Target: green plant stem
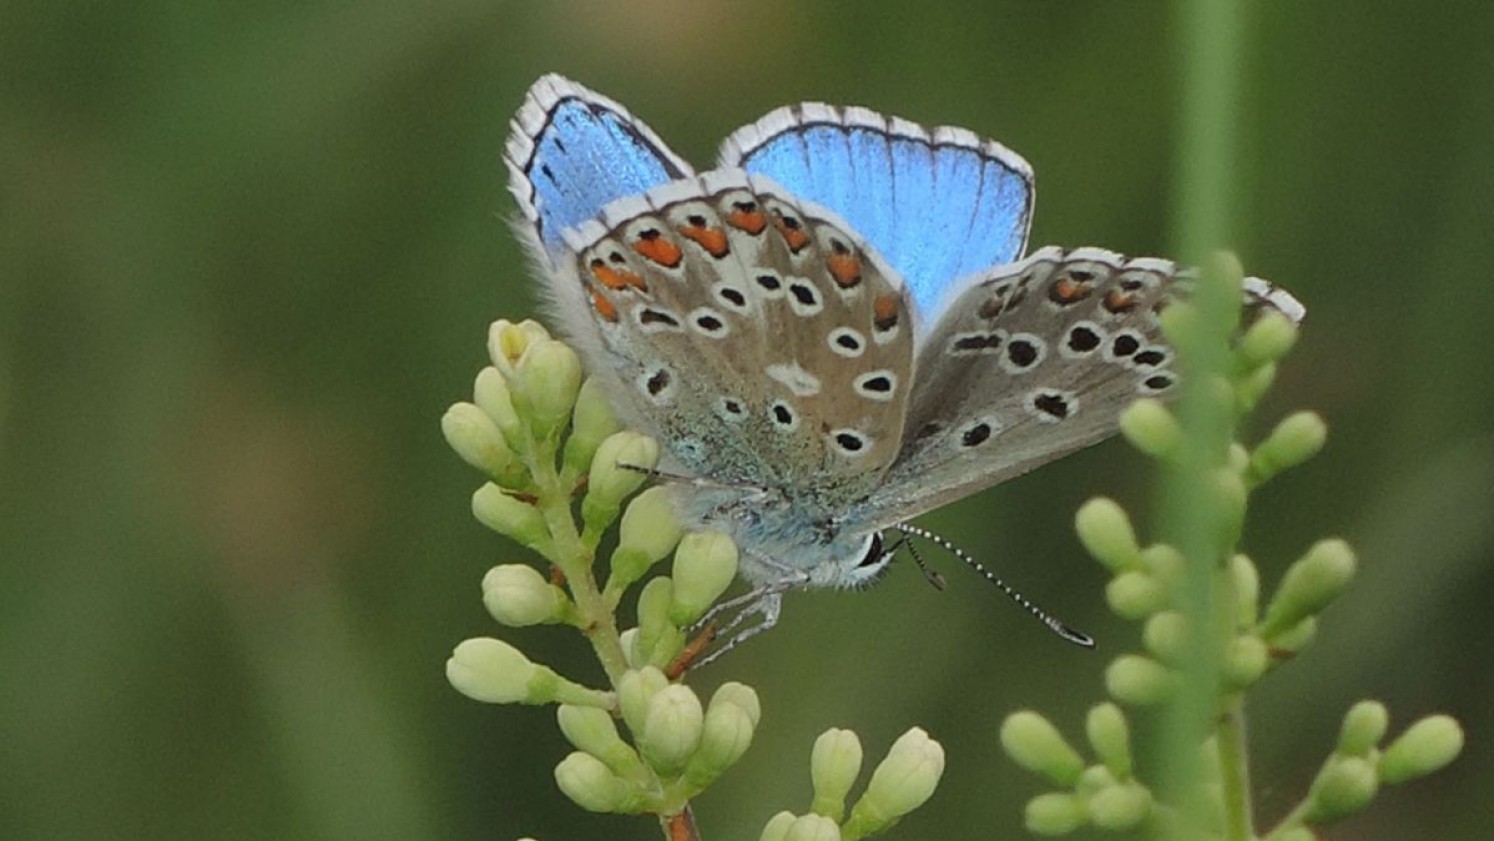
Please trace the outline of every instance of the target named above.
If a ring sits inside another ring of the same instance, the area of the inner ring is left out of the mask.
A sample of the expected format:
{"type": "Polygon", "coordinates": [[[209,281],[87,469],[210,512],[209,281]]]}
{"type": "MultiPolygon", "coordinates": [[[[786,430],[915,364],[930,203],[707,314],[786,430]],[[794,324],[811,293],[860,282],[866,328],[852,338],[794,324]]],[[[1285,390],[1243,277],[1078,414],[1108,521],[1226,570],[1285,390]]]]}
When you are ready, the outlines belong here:
{"type": "Polygon", "coordinates": [[[564,574],[579,617],[579,628],[591,644],[611,684],[615,687],[628,668],[613,612],[601,593],[593,572],[594,552],[586,544],[576,526],[571,504],[571,484],[560,475],[552,458],[537,457],[536,451],[546,451],[543,447],[532,445],[525,458],[537,487],[538,507],[544,517],[553,541],[554,561],[564,574]]]}
{"type": "MultiPolygon", "coordinates": [[[[1186,576],[1178,588],[1178,608],[1193,621],[1194,632],[1179,664],[1180,686],[1158,733],[1164,759],[1158,789],[1160,800],[1177,806],[1185,835],[1195,837],[1209,825],[1211,808],[1199,784],[1199,740],[1213,727],[1230,770],[1221,776],[1232,841],[1249,839],[1250,792],[1244,767],[1243,718],[1218,718],[1224,648],[1213,629],[1231,627],[1217,611],[1233,609],[1230,587],[1215,587],[1219,569],[1228,556],[1228,511],[1214,490],[1233,436],[1234,414],[1218,392],[1219,380],[1228,376],[1231,362],[1228,342],[1239,310],[1238,281],[1223,282],[1230,269],[1211,259],[1192,299],[1198,316],[1189,336],[1178,338],[1180,358],[1185,359],[1188,371],[1178,415],[1187,433],[1163,490],[1163,527],[1188,560],[1186,576]]],[[[1178,11],[1184,85],[1180,149],[1177,239],[1179,256],[1194,263],[1229,241],[1235,199],[1233,178],[1240,65],[1240,5],[1238,0],[1180,0],[1178,11]]]]}
{"type": "Polygon", "coordinates": [[[1254,833],[1249,794],[1250,790],[1246,720],[1243,695],[1237,695],[1227,704],[1216,729],[1225,820],[1225,836],[1228,841],[1252,841],[1254,833]]]}
{"type": "MultiPolygon", "coordinates": [[[[612,605],[603,594],[593,573],[595,552],[577,528],[572,506],[572,492],[575,480],[562,474],[556,467],[554,457],[536,456],[547,449],[532,441],[526,460],[537,487],[537,506],[545,518],[553,543],[553,560],[564,574],[579,618],[578,627],[590,643],[611,684],[615,689],[628,667],[612,605]]],[[[658,814],[659,824],[665,841],[700,841],[700,836],[687,800],[680,798],[681,802],[658,814]]],[[[650,771],[648,785],[655,790],[661,789],[661,781],[650,771]]]]}

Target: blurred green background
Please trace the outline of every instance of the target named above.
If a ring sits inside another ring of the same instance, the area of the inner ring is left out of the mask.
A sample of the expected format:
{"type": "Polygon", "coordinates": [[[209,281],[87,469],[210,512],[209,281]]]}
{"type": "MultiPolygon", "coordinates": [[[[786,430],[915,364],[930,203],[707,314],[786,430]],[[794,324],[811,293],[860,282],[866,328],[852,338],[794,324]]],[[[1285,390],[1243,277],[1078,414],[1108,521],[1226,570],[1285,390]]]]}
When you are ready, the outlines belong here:
{"type": "MultiPolygon", "coordinates": [[[[1033,244],[1100,244],[1133,254],[1169,253],[1182,76],[1175,7],[1161,2],[850,2],[286,3],[64,2],[0,4],[0,809],[0,839],[296,839],[657,838],[650,821],[585,815],[555,790],[549,769],[567,751],[549,709],[483,707],[449,689],[441,665],[457,640],[494,631],[476,587],[487,566],[523,555],[470,520],[467,498],[478,478],[444,447],[436,421],[483,364],[486,324],[534,313],[532,283],[510,233],[501,146],[528,83],[558,70],[625,102],[683,154],[704,166],[728,131],[778,105],[808,99],[854,104],[997,137],[1029,158],[1042,178],[1033,244]]],[[[1441,776],[1384,792],[1373,810],[1326,833],[1332,839],[1488,838],[1494,770],[1493,636],[1494,342],[1490,342],[1494,107],[1494,6],[1276,0],[1249,7],[1236,245],[1248,269],[1292,289],[1310,308],[1308,326],[1262,419],[1304,406],[1325,412],[1334,434],[1324,455],[1258,496],[1246,545],[1271,577],[1321,534],[1343,533],[1362,550],[1363,573],[1307,655],[1258,691],[1252,717],[1259,814],[1273,820],[1299,797],[1353,699],[1386,699],[1399,726],[1434,709],[1458,714],[1470,733],[1468,754],[1441,776]]],[[[1112,442],[943,510],[923,522],[975,552],[1069,622],[1101,637],[1099,656],[1065,646],[948,558],[934,559],[953,586],[939,594],[909,565],[868,593],[791,595],[780,628],[698,676],[698,687],[738,678],[758,687],[767,713],[752,752],[696,809],[707,839],[751,839],[774,810],[806,808],[811,738],[830,725],[855,727],[874,756],[908,725],[921,724],[951,747],[945,785],[895,838],[1014,837],[1036,782],[997,754],[996,725],[1013,708],[1037,706],[1075,733],[1109,656],[1135,645],[1135,629],[1105,612],[1102,573],[1072,537],[1072,510],[1100,492],[1145,512],[1155,489],[1149,461],[1112,442]]],[[[538,659],[590,680],[597,670],[575,635],[543,629],[506,634],[538,659]]]]}

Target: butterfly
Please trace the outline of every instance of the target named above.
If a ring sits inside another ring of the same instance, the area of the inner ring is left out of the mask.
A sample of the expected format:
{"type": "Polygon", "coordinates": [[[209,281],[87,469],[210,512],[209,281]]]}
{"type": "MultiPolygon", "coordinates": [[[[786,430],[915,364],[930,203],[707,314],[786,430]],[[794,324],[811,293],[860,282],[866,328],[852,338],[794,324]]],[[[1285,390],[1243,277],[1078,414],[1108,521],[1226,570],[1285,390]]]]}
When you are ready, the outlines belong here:
{"type": "MultiPolygon", "coordinates": [[[[891,561],[886,532],[922,533],[905,521],[1113,435],[1122,409],[1136,397],[1170,395],[1178,386],[1173,351],[1160,332],[1157,315],[1188,278],[1166,259],[1129,259],[1101,248],[1042,248],[1024,257],[1034,201],[1034,171],[1017,153],[960,127],[929,128],[865,109],[808,103],[776,110],[725,139],[716,168],[698,173],[622,105],[553,73],[536,81],[514,119],[504,156],[522,218],[516,227],[532,253],[559,326],[632,426],[660,441],[683,482],[676,496],[683,522],[731,533],[741,550],[740,573],[756,588],[740,603],[761,616],[760,631],[777,621],[781,593],[797,587],[860,587],[877,579],[891,561]]],[[[1276,310],[1299,322],[1305,310],[1290,294],[1252,277],[1245,283],[1245,307],[1276,310]]],[[[1015,597],[1060,632],[1068,630],[1019,597],[1015,597]]]]}

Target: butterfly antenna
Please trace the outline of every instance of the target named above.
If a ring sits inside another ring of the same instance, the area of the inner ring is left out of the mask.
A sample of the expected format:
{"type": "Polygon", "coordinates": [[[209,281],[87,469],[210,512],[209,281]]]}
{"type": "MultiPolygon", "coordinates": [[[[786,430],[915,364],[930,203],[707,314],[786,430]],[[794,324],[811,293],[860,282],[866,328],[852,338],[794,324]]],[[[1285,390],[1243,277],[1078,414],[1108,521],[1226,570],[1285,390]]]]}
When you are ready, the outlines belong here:
{"type": "Polygon", "coordinates": [[[940,592],[946,588],[946,582],[942,575],[928,566],[914,544],[905,537],[899,545],[905,544],[911,556],[923,574],[927,582],[940,592]]]}
{"type": "MultiPolygon", "coordinates": [[[[946,539],[923,528],[907,524],[898,524],[894,528],[905,534],[925,539],[945,549],[982,576],[1061,638],[1085,648],[1093,648],[1097,645],[1093,638],[1068,626],[1031,601],[967,553],[946,539]]],[[[922,569],[923,563],[910,543],[908,549],[922,569]]]]}

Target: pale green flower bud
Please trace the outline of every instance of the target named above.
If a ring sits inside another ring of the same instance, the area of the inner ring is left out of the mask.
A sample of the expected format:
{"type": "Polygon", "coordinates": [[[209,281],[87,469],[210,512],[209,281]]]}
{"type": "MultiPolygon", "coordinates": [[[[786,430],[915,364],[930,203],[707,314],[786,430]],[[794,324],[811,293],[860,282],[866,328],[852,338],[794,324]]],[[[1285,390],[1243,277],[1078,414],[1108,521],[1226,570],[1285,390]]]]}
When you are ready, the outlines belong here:
{"type": "Polygon", "coordinates": [[[1149,652],[1162,662],[1175,664],[1181,660],[1188,647],[1190,639],[1189,623],[1183,614],[1176,610],[1167,610],[1152,615],[1143,626],[1143,644],[1149,652]]]}
{"type": "Polygon", "coordinates": [[[1168,602],[1168,589],[1156,576],[1144,572],[1128,571],[1120,574],[1107,583],[1105,590],[1107,602],[1113,612],[1124,619],[1140,620],[1165,608],[1168,602]]]}
{"type": "Polygon", "coordinates": [[[1276,633],[1286,629],[1305,618],[1319,613],[1345,589],[1355,573],[1356,561],[1352,549],[1341,539],[1329,539],[1318,542],[1300,559],[1290,566],[1268,608],[1262,627],[1262,633],[1269,638],[1276,633]]]}
{"type": "Polygon", "coordinates": [[[630,669],[641,668],[647,661],[646,653],[637,649],[637,642],[639,634],[639,629],[635,627],[620,632],[619,641],[630,669]]]}
{"type": "Polygon", "coordinates": [[[1291,348],[1297,339],[1298,329],[1286,316],[1273,311],[1264,311],[1246,331],[1236,346],[1236,353],[1243,362],[1252,367],[1280,360],[1291,348]]]}
{"type": "Polygon", "coordinates": [[[1321,451],[1326,441],[1327,430],[1325,422],[1315,412],[1299,411],[1282,420],[1264,441],[1259,444],[1251,455],[1250,465],[1251,477],[1256,484],[1266,481],[1285,470],[1303,463],[1321,451]]]}
{"type": "Polygon", "coordinates": [[[474,493],[471,504],[474,517],[485,526],[543,554],[550,541],[549,530],[543,515],[536,507],[507,493],[497,485],[491,482],[485,484],[474,493]]]}
{"type": "Polygon", "coordinates": [[[623,500],[637,489],[647,478],[646,470],[651,470],[658,464],[659,446],[653,439],[635,432],[625,430],[615,433],[604,440],[598,448],[591,465],[588,491],[583,501],[582,514],[588,533],[600,534],[616,518],[623,500]]]}
{"type": "MultiPolygon", "coordinates": [[[[922,729],[915,727],[907,731],[893,744],[887,756],[875,769],[864,793],[852,809],[845,826],[846,834],[857,838],[881,831],[926,802],[933,793],[943,772],[945,761],[943,748],[922,729]]],[[[829,818],[821,818],[833,825],[829,818]]]]}
{"type": "Polygon", "coordinates": [[[468,639],[459,644],[447,662],[446,671],[449,682],[461,693],[476,700],[491,703],[529,702],[529,685],[539,668],[520,652],[509,644],[490,638],[468,639]]]}
{"type": "Polygon", "coordinates": [[[581,385],[575,401],[570,434],[565,444],[563,464],[568,475],[580,475],[588,470],[601,442],[619,429],[619,424],[604,389],[596,378],[588,378],[581,385]]]}
{"type": "Polygon", "coordinates": [[[494,366],[506,377],[513,377],[517,365],[530,346],[538,341],[550,340],[550,336],[543,326],[532,320],[526,320],[516,325],[502,318],[490,325],[488,339],[488,351],[494,366]]]}
{"type": "Polygon", "coordinates": [[[1235,473],[1243,475],[1249,467],[1250,451],[1238,442],[1231,442],[1227,450],[1226,463],[1228,468],[1235,473]]]}
{"type": "Polygon", "coordinates": [[[1249,490],[1243,477],[1232,469],[1225,467],[1213,471],[1210,477],[1211,481],[1204,486],[1212,495],[1212,502],[1221,514],[1222,542],[1227,545],[1232,545],[1238,541],[1243,532],[1249,497],[1249,490]]]}
{"type": "Polygon", "coordinates": [[[661,630],[660,634],[647,654],[647,662],[661,668],[667,668],[684,649],[688,641],[685,631],[678,627],[666,624],[661,630]]]}
{"type": "Polygon", "coordinates": [[[1252,635],[1241,635],[1231,640],[1226,650],[1223,665],[1223,678],[1231,686],[1242,689],[1253,685],[1264,674],[1270,663],[1270,655],[1267,645],[1260,637],[1252,635]]]}
{"type": "Polygon", "coordinates": [[[647,773],[638,755],[619,735],[612,715],[603,709],[570,705],[560,705],[557,711],[557,719],[562,732],[573,746],[601,760],[612,772],[626,779],[638,779],[647,773]]]}
{"type": "MultiPolygon", "coordinates": [[[[1230,250],[1216,250],[1209,253],[1202,262],[1200,283],[1219,285],[1226,300],[1233,303],[1241,300],[1243,296],[1244,267],[1238,256],[1230,250]]],[[[1232,329],[1238,326],[1238,307],[1232,307],[1227,316],[1230,320],[1227,327],[1232,329]]]]}
{"type": "Polygon", "coordinates": [[[1377,701],[1365,700],[1357,703],[1346,713],[1341,727],[1338,741],[1337,752],[1344,755],[1359,756],[1367,756],[1383,739],[1388,728],[1389,714],[1385,705],[1377,701]]]}
{"type": "Polygon", "coordinates": [[[600,813],[636,813],[643,810],[646,804],[643,789],[616,774],[597,758],[585,752],[575,751],[564,758],[555,768],[554,775],[558,788],[575,803],[588,811],[600,813]]]}
{"type": "Polygon", "coordinates": [[[1153,801],[1152,795],[1148,789],[1135,782],[1130,782],[1105,788],[1093,796],[1087,803],[1089,818],[1094,825],[1100,828],[1115,831],[1131,830],[1141,824],[1151,813],[1153,801]]]}
{"type": "Polygon", "coordinates": [[[1164,584],[1170,587],[1183,580],[1186,576],[1188,564],[1187,560],[1178,549],[1170,544],[1158,543],[1149,546],[1142,550],[1142,556],[1146,570],[1164,584]]]}
{"type": "Polygon", "coordinates": [[[1125,511],[1112,500],[1102,497],[1089,500],[1076,513],[1076,529],[1081,542],[1090,554],[1114,572],[1137,568],[1140,563],[1140,551],[1133,528],[1125,511]]]}
{"type": "Polygon", "coordinates": [[[1084,802],[1076,795],[1065,792],[1049,792],[1029,800],[1025,808],[1024,819],[1026,828],[1034,834],[1045,836],[1066,835],[1085,825],[1088,817],[1084,802]]]}
{"type": "Polygon", "coordinates": [[[537,438],[545,438],[564,426],[571,416],[580,386],[582,375],[579,358],[570,347],[559,341],[551,339],[537,341],[530,345],[521,358],[511,383],[519,407],[527,409],[531,426],[537,438]]]}
{"type": "Polygon", "coordinates": [[[1084,769],[1073,786],[1074,792],[1087,801],[1101,791],[1120,784],[1118,777],[1106,765],[1093,765],[1084,769]]]}
{"type": "Polygon", "coordinates": [[[448,681],[461,693],[481,702],[539,704],[558,701],[571,704],[609,708],[612,700],[607,693],[587,688],[563,678],[550,669],[533,663],[513,646],[493,638],[475,638],[464,641],[457,646],[445,665],[448,681]]]}
{"type": "Polygon", "coordinates": [[[675,552],[673,568],[673,600],[669,610],[670,621],[677,626],[687,626],[699,618],[730,585],[735,578],[738,566],[738,549],[730,537],[721,532],[705,530],[689,532],[682,537],[675,552]]]}
{"type": "Polygon", "coordinates": [[[1459,723],[1448,715],[1432,715],[1417,721],[1387,748],[1380,761],[1379,776],[1386,784],[1396,784],[1437,771],[1453,761],[1461,752],[1464,742],[1464,734],[1459,723]]]}
{"type": "Polygon", "coordinates": [[[1024,710],[1009,715],[1002,724],[1000,737],[1004,750],[1014,762],[1032,772],[1040,774],[1062,787],[1073,786],[1084,769],[1084,762],[1075,749],[1069,745],[1054,725],[1037,712],[1024,710]]]}
{"type": "Polygon", "coordinates": [[[683,635],[675,625],[671,624],[669,616],[675,583],[668,577],[658,576],[649,581],[639,594],[637,613],[639,622],[636,646],[637,652],[646,662],[660,666],[665,665],[683,646],[683,635]]]}
{"type": "Polygon", "coordinates": [[[1309,829],[1305,827],[1295,827],[1279,833],[1272,832],[1273,841],[1320,841],[1317,835],[1309,829]]]}
{"type": "Polygon", "coordinates": [[[1113,703],[1105,702],[1092,707],[1086,718],[1086,733],[1089,741],[1096,754],[1108,769],[1117,777],[1123,779],[1129,777],[1132,771],[1132,757],[1128,723],[1121,709],[1113,703]]]}
{"type": "Polygon", "coordinates": [[[1159,316],[1160,324],[1164,336],[1174,347],[1193,347],[1202,328],[1197,306],[1188,301],[1176,301],[1169,304],[1159,316]]]}
{"type": "Polygon", "coordinates": [[[520,487],[527,477],[526,468],[508,445],[494,421],[476,405],[469,403],[456,403],[447,410],[441,421],[443,434],[450,447],[467,463],[507,487],[520,487]]]}
{"type": "Polygon", "coordinates": [[[661,688],[650,700],[643,728],[637,737],[640,750],[651,767],[666,777],[677,775],[700,745],[703,730],[704,714],[700,701],[690,688],[680,683],[661,688]]]}
{"type": "Polygon", "coordinates": [[[739,760],[750,745],[755,729],[753,718],[744,708],[733,702],[724,700],[718,690],[706,709],[699,749],[690,758],[682,776],[693,792],[702,791],[739,760]]]}
{"type": "Polygon", "coordinates": [[[619,708],[630,730],[636,734],[643,730],[652,697],[659,691],[669,685],[669,681],[658,668],[651,666],[644,667],[626,672],[617,682],[619,708]]]}
{"type": "Polygon", "coordinates": [[[1329,822],[1361,810],[1370,803],[1377,791],[1379,782],[1374,763],[1364,757],[1330,757],[1311,785],[1306,820],[1311,823],[1320,824],[1329,822]]]}
{"type": "Polygon", "coordinates": [[[863,759],[863,751],[857,735],[852,730],[832,728],[820,735],[814,743],[811,756],[811,775],[814,793],[811,811],[836,821],[841,820],[844,814],[846,797],[860,772],[863,759]]]}
{"type": "Polygon", "coordinates": [[[674,511],[671,489],[663,485],[646,489],[631,501],[622,514],[618,546],[611,558],[611,574],[607,583],[608,590],[619,594],[644,574],[649,568],[674,550],[682,535],[682,527],[674,511]]]}
{"type": "Polygon", "coordinates": [[[1299,653],[1315,639],[1316,634],[1317,622],[1315,617],[1307,617],[1289,628],[1273,635],[1265,637],[1272,647],[1280,652],[1299,653]]]}
{"type": "Polygon", "coordinates": [[[721,685],[712,696],[711,705],[727,703],[740,707],[748,716],[754,727],[760,722],[761,714],[761,709],[758,695],[752,687],[736,682],[728,682],[721,685]]]}
{"type": "Polygon", "coordinates": [[[1243,554],[1236,554],[1228,561],[1228,574],[1236,598],[1237,624],[1244,626],[1253,626],[1257,621],[1259,610],[1260,583],[1257,568],[1251,559],[1243,554]]]}
{"type": "Polygon", "coordinates": [[[840,828],[834,821],[818,815],[811,814],[797,817],[789,824],[783,837],[785,841],[841,841],[842,836],[840,828]]]}
{"type": "Polygon", "coordinates": [[[492,616],[499,622],[510,627],[520,627],[558,622],[565,618],[568,601],[564,593],[552,584],[534,568],[525,564],[510,564],[493,567],[482,579],[483,602],[492,616]]]}
{"type": "Polygon", "coordinates": [[[488,367],[479,372],[474,385],[474,402],[497,426],[510,448],[517,452],[523,448],[525,437],[524,427],[514,406],[507,381],[495,367],[488,367]]]}
{"type": "Polygon", "coordinates": [[[760,836],[759,841],[784,841],[790,828],[796,819],[795,815],[787,811],[781,811],[770,818],[760,836]]]}
{"type": "Polygon", "coordinates": [[[1276,363],[1266,363],[1238,378],[1236,384],[1236,403],[1237,411],[1242,414],[1249,412],[1257,405],[1260,399],[1274,383],[1277,373],[1276,363]]]}
{"type": "Polygon", "coordinates": [[[1119,426],[1123,435],[1135,448],[1148,455],[1160,459],[1167,459],[1175,453],[1182,438],[1182,429],[1175,417],[1160,401],[1148,398],[1135,401],[1122,412],[1119,419],[1119,426]]]}
{"type": "Polygon", "coordinates": [[[1138,706],[1154,705],[1168,700],[1175,694],[1176,684],[1175,675],[1163,665],[1147,657],[1127,654],[1116,658],[1106,670],[1105,679],[1107,690],[1110,695],[1123,703],[1138,706]]]}

